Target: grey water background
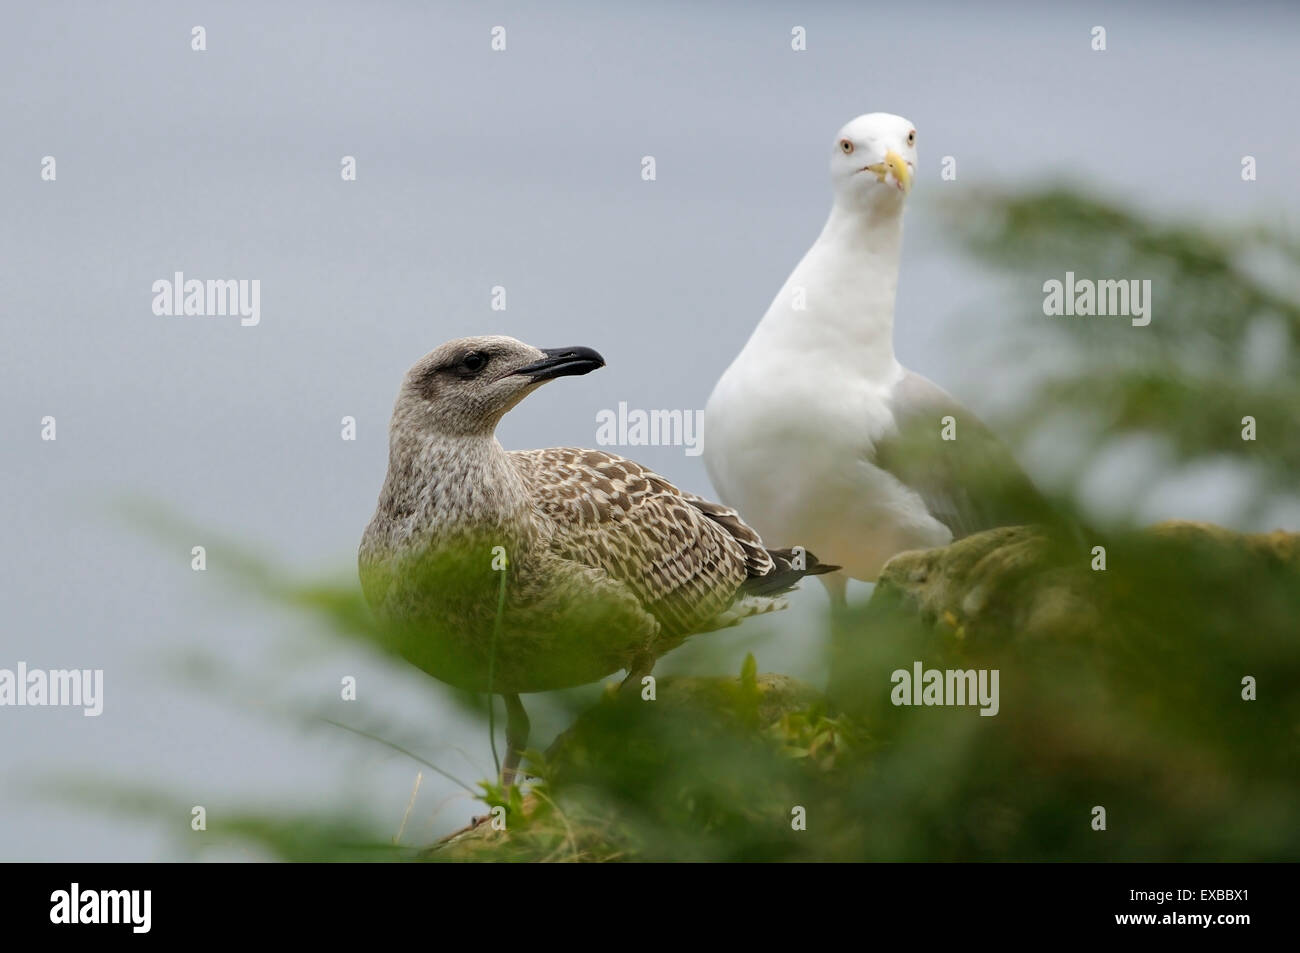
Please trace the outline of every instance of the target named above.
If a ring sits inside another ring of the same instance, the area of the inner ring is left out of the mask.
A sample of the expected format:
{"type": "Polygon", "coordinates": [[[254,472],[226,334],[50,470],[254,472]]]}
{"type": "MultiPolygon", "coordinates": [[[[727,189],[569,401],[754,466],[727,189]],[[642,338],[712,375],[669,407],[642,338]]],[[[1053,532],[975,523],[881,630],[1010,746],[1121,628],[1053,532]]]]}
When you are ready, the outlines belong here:
{"type": "MultiPolygon", "coordinates": [[[[1295,232],[1299,11],[1290,5],[1146,4],[782,4],[64,3],[5,5],[0,40],[0,278],[4,341],[0,351],[0,504],[7,533],[0,549],[0,666],[104,668],[107,695],[101,718],[61,709],[0,708],[0,859],[139,860],[184,856],[190,816],[124,821],[94,803],[99,778],[150,785],[214,812],[249,804],[324,810],[346,804],[396,834],[419,766],[391,751],[328,727],[306,729],[273,716],[281,700],[328,705],[344,675],[356,675],[362,699],[425,736],[421,752],[471,782],[493,771],[484,730],[421,673],[318,638],[303,620],[252,598],[221,571],[226,536],[303,576],[347,579],[386,466],[386,422],[401,373],[422,353],[454,335],[503,332],[542,346],[588,344],[607,356],[605,371],[549,385],[510,414],[498,433],[505,447],[592,444],[600,408],[698,408],[822,223],[829,199],[825,157],[840,124],[864,111],[897,111],[917,124],[921,164],[908,215],[896,334],[899,356],[995,421],[1034,369],[999,363],[998,338],[1007,333],[1006,280],[977,270],[946,237],[938,200],[1063,176],[1145,209],[1212,222],[1263,221],[1295,232]],[[155,317],[150,285],[178,270],[188,277],[261,279],[262,323],[245,329],[235,317],[155,317]],[[124,494],[163,505],[211,532],[180,545],[145,534],[114,507],[124,494]],[[235,692],[205,691],[176,673],[176,661],[201,650],[243,674],[235,692]],[[32,781],[74,775],[89,803],[75,805],[32,792],[32,781]],[[190,571],[190,545],[209,545],[209,571],[190,571]],[[1241,182],[1240,158],[1257,157],[1259,181],[1241,182]],[[58,441],[40,441],[42,416],[58,418],[58,441]],[[340,180],[341,156],[356,156],[358,181],[340,180]],[[191,26],[207,28],[207,52],[190,50],[191,26]],[[508,50],[490,51],[490,29],[506,26],[508,50]],[[507,287],[508,310],[489,309],[492,286],[507,287]],[[40,181],[44,155],[57,157],[57,182],[40,181]],[[340,440],[342,416],[357,418],[358,440],[340,440]],[[957,180],[940,180],[942,156],[957,157],[957,180]],[[1092,26],[1106,27],[1108,50],[1090,50],[1092,26]],[[792,26],[806,27],[808,50],[791,51],[792,26]],[[656,157],[658,180],[641,181],[643,155],[656,157]]],[[[1026,468],[1051,486],[1075,480],[1095,512],[1209,519],[1246,528],[1300,528],[1297,501],[1284,499],[1257,525],[1243,523],[1250,475],[1212,464],[1165,474],[1153,448],[1127,445],[1084,456],[1065,434],[1027,448],[1026,468]]],[[[689,646],[664,661],[663,671],[734,671],[751,650],[762,668],[818,678],[821,588],[800,591],[789,614],[707,637],[718,655],[689,646]]],[[[427,770],[403,837],[416,843],[466,823],[476,805],[427,770]]],[[[624,449],[692,491],[711,493],[701,461],[672,446],[624,449]]]]}

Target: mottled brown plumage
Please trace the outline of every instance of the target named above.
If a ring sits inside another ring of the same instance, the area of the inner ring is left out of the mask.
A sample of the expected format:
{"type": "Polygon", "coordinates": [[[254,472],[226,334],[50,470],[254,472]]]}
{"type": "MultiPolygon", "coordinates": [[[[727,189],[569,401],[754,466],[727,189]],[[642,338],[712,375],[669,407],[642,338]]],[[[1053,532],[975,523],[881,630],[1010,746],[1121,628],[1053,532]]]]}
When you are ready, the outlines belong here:
{"type": "Polygon", "coordinates": [[[562,557],[600,570],[630,589],[642,607],[657,619],[666,640],[716,628],[736,601],[746,580],[773,572],[776,565],[759,538],[733,511],[680,491],[660,475],[635,462],[603,451],[567,447],[509,453],[529,487],[538,513],[549,523],[551,551],[562,557]]]}
{"type": "Polygon", "coordinates": [[[831,571],[810,555],[769,551],[735,511],[687,493],[639,464],[608,452],[571,448],[506,452],[492,435],[501,416],[547,379],[595,370],[604,360],[584,348],[538,350],[508,337],[480,337],[448,342],[411,368],[399,394],[390,429],[390,465],[374,517],[365,531],[358,558],[366,598],[392,627],[392,648],[434,676],[469,690],[515,695],[585,684],[623,669],[637,677],[690,635],[734,624],[746,616],[783,607],[780,595],[805,574],[831,571]]]}

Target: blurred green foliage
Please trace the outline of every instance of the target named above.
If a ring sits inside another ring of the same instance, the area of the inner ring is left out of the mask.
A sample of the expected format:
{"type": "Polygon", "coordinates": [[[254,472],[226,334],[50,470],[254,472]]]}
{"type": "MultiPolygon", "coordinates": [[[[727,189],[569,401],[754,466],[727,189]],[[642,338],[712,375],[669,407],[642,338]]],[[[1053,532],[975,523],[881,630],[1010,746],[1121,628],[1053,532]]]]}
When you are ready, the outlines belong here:
{"type": "Polygon", "coordinates": [[[1163,221],[1061,186],[1015,195],[989,193],[949,206],[949,220],[970,254],[1010,275],[1017,293],[1012,302],[1020,327],[1035,331],[999,343],[1020,349],[1020,358],[1033,364],[1065,354],[1067,368],[1042,383],[1040,392],[1022,408],[1021,425],[1031,427],[1053,408],[1094,416],[1106,435],[1141,432],[1162,435],[1182,461],[1222,455],[1257,467],[1261,504],[1269,491],[1295,492],[1300,463],[1300,377],[1294,373],[1294,358],[1300,345],[1300,242],[1271,228],[1163,221]],[[1117,317],[1048,317],[1043,314],[1044,281],[1063,278],[1067,270],[1081,279],[1150,279],[1154,309],[1150,324],[1140,329],[1117,317]],[[1260,436],[1254,442],[1241,440],[1242,417],[1256,419],[1260,436]]]}
{"type": "MultiPolygon", "coordinates": [[[[1288,534],[1253,537],[1184,525],[1154,532],[1121,526],[1096,539],[1027,530],[998,531],[894,561],[867,605],[826,619],[832,678],[826,691],[759,673],[751,658],[737,677],[661,679],[653,702],[632,693],[608,693],[595,706],[571,704],[572,727],[546,752],[530,752],[533,782],[509,795],[485,781],[480,814],[504,814],[506,831],[484,822],[441,843],[366,852],[375,859],[482,860],[1191,861],[1300,859],[1300,545],[1288,534]],[[977,708],[892,705],[893,671],[925,668],[999,671],[1000,712],[983,718],[977,708]],[[1096,570],[1094,545],[1105,546],[1106,569],[1096,570]],[[1247,677],[1257,682],[1257,699],[1242,698],[1247,677]],[[1093,827],[1098,806],[1106,811],[1106,830],[1093,827]]],[[[1014,305],[1044,333],[1068,344],[1069,364],[1044,380],[1022,415],[1026,427],[1050,411],[1086,408],[1102,417],[1105,433],[1148,430],[1168,436],[1182,461],[1220,454],[1251,461],[1262,475],[1261,491],[1293,488],[1300,457],[1300,381],[1285,373],[1243,373],[1241,356],[1257,321],[1280,328],[1278,368],[1300,342],[1300,304],[1274,280],[1300,260],[1296,245],[1269,232],[1159,223],[1066,189],[1016,196],[987,196],[954,210],[964,241],[979,259],[1008,268],[1024,295],[1014,305]],[[1069,269],[1084,277],[1153,278],[1156,309],[1149,327],[1042,316],[1042,282],[1069,269]],[[1255,416],[1264,435],[1252,444],[1239,436],[1243,415],[1255,416]]],[[[225,825],[223,834],[285,859],[357,859],[363,845],[388,842],[392,833],[364,832],[343,818],[301,818],[251,811],[225,825]]],[[[269,590],[362,644],[388,644],[354,587],[273,585],[269,590]]],[[[1069,498],[1051,502],[1067,520],[1076,516],[1069,498]]]]}

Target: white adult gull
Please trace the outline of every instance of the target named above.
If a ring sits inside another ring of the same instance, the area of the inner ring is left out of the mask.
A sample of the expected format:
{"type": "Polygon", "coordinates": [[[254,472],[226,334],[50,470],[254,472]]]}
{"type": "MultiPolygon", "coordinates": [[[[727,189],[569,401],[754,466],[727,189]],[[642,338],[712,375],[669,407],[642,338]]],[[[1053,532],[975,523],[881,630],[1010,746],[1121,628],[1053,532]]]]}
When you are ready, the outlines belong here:
{"type": "Polygon", "coordinates": [[[548,380],[590,372],[605,365],[601,355],[585,347],[539,349],[509,337],[484,336],[450,341],[427,354],[409,370],[400,389],[390,427],[389,465],[377,508],[360,545],[359,566],[364,595],[387,625],[381,633],[388,647],[433,676],[467,690],[501,694],[506,698],[508,748],[500,779],[509,787],[528,736],[528,721],[518,694],[577,686],[625,669],[635,688],[660,656],[694,634],[735,624],[744,617],[785,607],[782,596],[805,575],[832,571],[809,553],[769,550],[735,511],[684,491],[636,462],[603,451],[568,447],[506,452],[493,435],[503,415],[548,380]]]}
{"type": "Polygon", "coordinates": [[[705,410],[704,460],[716,491],[770,542],[807,547],[844,572],[822,577],[835,601],[842,603],[848,577],[872,582],[888,559],[900,551],[939,546],[980,529],[1029,521],[1041,500],[1012,457],[982,424],[937,385],[900,365],[894,353],[893,326],[905,207],[917,161],[915,126],[904,117],[874,112],[852,120],[835,136],[830,163],[834,200],[823,231],[792,272],[747,343],[716,384],[705,410]]]}

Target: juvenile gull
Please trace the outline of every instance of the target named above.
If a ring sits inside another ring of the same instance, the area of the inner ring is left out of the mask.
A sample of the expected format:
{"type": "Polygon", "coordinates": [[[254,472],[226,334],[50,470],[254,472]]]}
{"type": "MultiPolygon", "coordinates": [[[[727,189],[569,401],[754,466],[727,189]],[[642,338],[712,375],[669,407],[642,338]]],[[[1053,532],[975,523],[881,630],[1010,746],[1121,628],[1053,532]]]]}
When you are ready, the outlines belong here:
{"type": "Polygon", "coordinates": [[[1041,500],[1006,449],[973,416],[936,384],[898,364],[893,347],[893,318],[901,249],[903,211],[916,163],[916,129],[906,118],[875,112],[855,119],[839,130],[829,162],[835,200],[821,234],[791,274],[739,355],[719,380],[706,406],[704,459],[713,484],[723,501],[739,509],[770,542],[796,540],[845,570],[823,578],[834,600],[842,603],[847,577],[873,581],[886,561],[899,551],[939,546],[980,529],[1026,521],[1039,512],[1041,500]],[[943,439],[947,416],[952,416],[951,440],[943,439]]]}
{"type": "Polygon", "coordinates": [[[693,634],[731,625],[750,615],[784,607],[782,596],[804,575],[833,571],[802,551],[770,551],[734,510],[680,490],[659,475],[627,459],[603,451],[569,448],[505,452],[493,434],[502,416],[546,380],[589,372],[605,365],[599,353],[583,347],[542,350],[508,337],[488,336],[449,341],[414,364],[403,381],[391,420],[389,466],[374,515],[360,543],[359,564],[364,596],[391,628],[388,646],[435,677],[467,690],[501,693],[507,702],[507,750],[501,782],[510,785],[530,729],[518,694],[571,687],[597,680],[622,669],[636,686],[658,658],[693,634]]]}

